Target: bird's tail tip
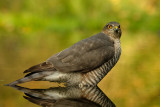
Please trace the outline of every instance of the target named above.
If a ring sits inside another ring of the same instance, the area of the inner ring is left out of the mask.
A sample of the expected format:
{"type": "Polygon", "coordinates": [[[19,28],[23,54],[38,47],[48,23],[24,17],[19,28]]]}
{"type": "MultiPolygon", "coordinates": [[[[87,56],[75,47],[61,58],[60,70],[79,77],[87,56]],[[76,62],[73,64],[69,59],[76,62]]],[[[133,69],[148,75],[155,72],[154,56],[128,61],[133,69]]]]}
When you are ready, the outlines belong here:
{"type": "Polygon", "coordinates": [[[31,74],[28,75],[27,73],[27,76],[26,76],[23,78],[17,80],[8,84],[4,84],[4,86],[14,86],[18,84],[20,84],[31,81],[39,80],[43,79],[43,77],[50,75],[51,72],[49,71],[50,72],[45,72],[43,73],[39,72],[31,74]]]}
{"type": "Polygon", "coordinates": [[[26,77],[24,78],[22,78],[8,84],[4,84],[4,86],[14,86],[18,84],[19,84],[30,81],[30,78],[26,77]]]}
{"type": "Polygon", "coordinates": [[[4,86],[10,86],[10,84],[4,84],[4,86]]]}
{"type": "Polygon", "coordinates": [[[46,72],[44,73],[36,73],[26,76],[23,78],[17,80],[8,84],[3,85],[6,86],[14,86],[18,84],[20,84],[31,81],[40,80],[41,79],[45,76],[50,74],[50,72],[46,72]]]}
{"type": "Polygon", "coordinates": [[[4,84],[4,86],[14,86],[18,84],[17,81],[13,81],[15,82],[12,82],[8,84],[4,84]]]}

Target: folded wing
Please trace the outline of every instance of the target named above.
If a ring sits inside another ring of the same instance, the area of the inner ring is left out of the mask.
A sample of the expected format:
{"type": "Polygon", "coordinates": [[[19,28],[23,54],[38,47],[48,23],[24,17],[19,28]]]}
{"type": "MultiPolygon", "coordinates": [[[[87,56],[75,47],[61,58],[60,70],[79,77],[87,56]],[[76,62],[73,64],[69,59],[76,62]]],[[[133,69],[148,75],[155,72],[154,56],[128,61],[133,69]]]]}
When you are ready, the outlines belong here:
{"type": "Polygon", "coordinates": [[[99,33],[91,37],[80,41],[75,44],[69,48],[66,49],[56,54],[51,57],[45,62],[32,67],[25,71],[25,73],[28,72],[33,72],[49,70],[57,70],[61,72],[87,72],[96,68],[100,66],[106,62],[113,58],[114,54],[114,43],[108,36],[103,33],[99,33]]]}

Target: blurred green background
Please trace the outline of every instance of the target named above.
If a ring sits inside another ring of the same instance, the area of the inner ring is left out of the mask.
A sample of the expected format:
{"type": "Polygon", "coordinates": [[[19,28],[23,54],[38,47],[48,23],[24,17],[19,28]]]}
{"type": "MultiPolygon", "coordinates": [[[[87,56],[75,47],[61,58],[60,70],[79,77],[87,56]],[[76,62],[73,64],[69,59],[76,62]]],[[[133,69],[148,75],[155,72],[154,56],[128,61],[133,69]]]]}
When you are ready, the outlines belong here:
{"type": "MultiPolygon", "coordinates": [[[[24,76],[22,72],[29,67],[44,61],[53,54],[54,54],[70,46],[74,43],[80,40],[88,37],[100,32],[105,24],[111,21],[116,21],[121,24],[122,32],[121,42],[122,46],[122,54],[120,59],[117,64],[112,70],[98,85],[107,96],[119,107],[160,107],[160,0],[89,0],[14,0],[0,0],[0,107],[39,107],[23,99],[22,93],[9,87],[5,87],[2,85],[20,78],[24,76]]],[[[27,84],[30,86],[38,87],[39,85],[32,82],[27,84]]]]}

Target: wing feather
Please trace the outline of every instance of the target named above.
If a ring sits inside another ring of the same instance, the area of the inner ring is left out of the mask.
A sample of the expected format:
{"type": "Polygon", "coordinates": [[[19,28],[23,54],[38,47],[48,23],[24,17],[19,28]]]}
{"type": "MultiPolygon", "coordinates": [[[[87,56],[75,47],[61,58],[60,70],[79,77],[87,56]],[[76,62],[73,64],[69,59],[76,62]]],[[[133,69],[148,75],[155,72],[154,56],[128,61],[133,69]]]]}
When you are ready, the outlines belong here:
{"type": "Polygon", "coordinates": [[[52,56],[43,63],[37,65],[32,67],[25,71],[25,73],[32,72],[42,71],[51,70],[57,70],[61,72],[87,72],[96,68],[100,66],[104,63],[108,61],[113,58],[114,54],[114,43],[108,36],[103,33],[99,33],[91,37],[80,41],[75,44],[69,48],[66,49],[52,56]]]}
{"type": "Polygon", "coordinates": [[[55,68],[59,71],[66,72],[74,72],[81,71],[85,72],[89,71],[98,67],[109,60],[114,56],[114,44],[112,40],[104,34],[102,33],[100,33],[96,35],[89,38],[83,40],[73,45],[72,47],[68,48],[54,56],[50,57],[47,61],[53,64],[55,68]]]}

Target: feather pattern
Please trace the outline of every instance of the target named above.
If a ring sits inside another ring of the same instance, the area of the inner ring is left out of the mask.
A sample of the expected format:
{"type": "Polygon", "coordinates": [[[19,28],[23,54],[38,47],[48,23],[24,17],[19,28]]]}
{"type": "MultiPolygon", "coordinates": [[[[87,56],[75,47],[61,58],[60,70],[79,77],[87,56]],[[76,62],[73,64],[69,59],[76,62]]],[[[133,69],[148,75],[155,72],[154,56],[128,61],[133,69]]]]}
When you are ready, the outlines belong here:
{"type": "Polygon", "coordinates": [[[115,54],[113,58],[108,61],[98,68],[92,71],[85,74],[84,75],[82,81],[83,81],[80,85],[84,86],[87,85],[94,85],[98,83],[100,82],[98,81],[102,81],[101,80],[114,66],[117,62],[121,54],[121,52],[120,41],[118,40],[116,40],[114,45],[115,47],[115,54]]]}

